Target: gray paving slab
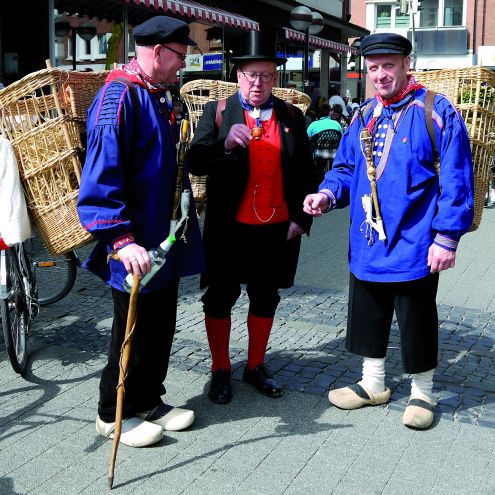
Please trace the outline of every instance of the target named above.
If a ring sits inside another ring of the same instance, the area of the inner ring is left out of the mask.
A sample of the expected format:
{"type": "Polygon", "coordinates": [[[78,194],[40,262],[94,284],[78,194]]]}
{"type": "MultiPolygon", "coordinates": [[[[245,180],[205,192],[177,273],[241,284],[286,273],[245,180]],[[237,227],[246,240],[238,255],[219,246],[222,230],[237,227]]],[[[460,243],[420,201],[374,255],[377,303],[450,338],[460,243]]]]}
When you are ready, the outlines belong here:
{"type": "MultiPolygon", "coordinates": [[[[495,494],[495,337],[493,252],[495,209],[485,209],[480,229],[465,236],[459,249],[457,267],[441,275],[439,295],[440,340],[439,365],[435,373],[435,391],[438,401],[434,426],[422,433],[404,428],[400,421],[409,393],[409,377],[402,374],[398,328],[393,324],[386,364],[387,382],[393,393],[389,405],[344,412],[328,404],[328,389],[359,380],[360,360],[344,351],[347,310],[347,211],[335,212],[316,222],[311,238],[304,240],[296,286],[283,292],[267,355],[268,364],[287,391],[278,401],[262,397],[241,380],[247,349],[246,321],[248,300],[243,292],[234,311],[231,348],[234,370],[234,400],[226,406],[213,405],[206,397],[211,362],[205,333],[197,276],[182,280],[178,312],[178,326],[167,379],[167,401],[194,409],[197,418],[190,431],[169,433],[157,446],[146,449],[119,448],[114,492],[122,494],[253,494],[262,495],[322,493],[351,495],[372,494],[495,494]]],[[[106,479],[110,442],[97,436],[94,427],[99,375],[104,364],[112,313],[110,291],[90,274],[80,270],[74,289],[63,301],[41,310],[29,339],[30,359],[25,380],[11,370],[1,340],[0,355],[0,495],[108,494],[106,479]]]]}

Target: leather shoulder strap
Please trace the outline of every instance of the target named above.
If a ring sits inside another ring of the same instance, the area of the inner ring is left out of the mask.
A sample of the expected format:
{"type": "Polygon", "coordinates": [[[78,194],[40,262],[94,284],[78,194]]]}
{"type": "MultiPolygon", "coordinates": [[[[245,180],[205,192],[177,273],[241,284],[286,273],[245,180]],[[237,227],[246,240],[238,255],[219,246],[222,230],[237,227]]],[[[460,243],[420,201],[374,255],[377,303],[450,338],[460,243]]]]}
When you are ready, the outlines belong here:
{"type": "Polygon", "coordinates": [[[437,147],[434,127],[433,116],[433,108],[434,100],[436,92],[427,89],[425,97],[425,114],[426,124],[432,145],[433,151],[433,156],[435,167],[438,174],[440,167],[440,160],[439,152],[437,147]]]}
{"type": "Polygon", "coordinates": [[[217,128],[220,129],[222,122],[223,117],[222,114],[226,106],[227,99],[222,99],[218,101],[216,112],[215,121],[217,128]]]}

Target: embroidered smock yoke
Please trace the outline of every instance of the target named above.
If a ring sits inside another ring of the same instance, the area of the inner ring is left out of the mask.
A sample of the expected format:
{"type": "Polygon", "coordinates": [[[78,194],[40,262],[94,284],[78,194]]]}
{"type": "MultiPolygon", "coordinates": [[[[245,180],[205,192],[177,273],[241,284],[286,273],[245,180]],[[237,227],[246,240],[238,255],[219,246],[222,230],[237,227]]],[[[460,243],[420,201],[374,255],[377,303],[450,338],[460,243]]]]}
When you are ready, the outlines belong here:
{"type": "MultiPolygon", "coordinates": [[[[110,81],[100,90],[88,112],[87,119],[88,143],[78,202],[78,211],[81,223],[99,242],[84,266],[115,288],[121,290],[126,273],[123,263],[110,259],[107,263],[107,254],[123,239],[133,239],[148,250],[158,246],[169,234],[171,211],[177,170],[176,153],[176,138],[173,127],[169,119],[169,104],[163,91],[152,92],[136,84],[134,97],[127,85],[118,81],[110,81]]],[[[143,291],[164,288],[170,279],[199,273],[204,267],[199,227],[194,209],[194,201],[191,201],[186,237],[187,242],[178,239],[168,255],[166,264],[143,291]]],[[[191,189],[186,168],[183,175],[185,188],[191,189]]]]}
{"type": "MultiPolygon", "coordinates": [[[[372,130],[372,152],[376,171],[378,195],[387,239],[380,242],[376,235],[371,243],[364,233],[365,213],[362,206],[362,196],[371,194],[363,145],[360,136],[363,125],[369,125],[378,102],[375,97],[371,108],[361,119],[357,114],[343,137],[331,170],[326,175],[319,189],[330,196],[332,208],[342,208],[350,204],[351,217],[349,259],[351,271],[359,280],[381,282],[407,281],[424,277],[430,273],[427,261],[429,247],[434,243],[454,251],[460,238],[468,230],[473,220],[473,168],[469,139],[463,120],[453,106],[444,96],[437,94],[434,101],[433,118],[437,145],[440,155],[440,172],[438,176],[434,166],[432,143],[426,126],[425,103],[426,88],[421,88],[408,94],[400,101],[384,107],[377,117],[372,130]]],[[[370,106],[365,101],[360,111],[370,106]]]]}

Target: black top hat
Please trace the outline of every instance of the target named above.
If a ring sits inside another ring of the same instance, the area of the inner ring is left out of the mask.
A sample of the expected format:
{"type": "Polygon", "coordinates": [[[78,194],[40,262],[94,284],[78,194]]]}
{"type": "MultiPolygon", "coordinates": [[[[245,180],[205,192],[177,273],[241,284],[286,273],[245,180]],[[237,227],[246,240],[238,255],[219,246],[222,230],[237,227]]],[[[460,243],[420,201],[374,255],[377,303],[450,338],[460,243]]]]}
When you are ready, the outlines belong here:
{"type": "Polygon", "coordinates": [[[241,34],[241,55],[232,57],[230,60],[238,65],[239,63],[258,60],[271,61],[275,62],[277,66],[284,64],[287,60],[286,58],[277,56],[277,33],[274,31],[249,31],[241,34]]]}

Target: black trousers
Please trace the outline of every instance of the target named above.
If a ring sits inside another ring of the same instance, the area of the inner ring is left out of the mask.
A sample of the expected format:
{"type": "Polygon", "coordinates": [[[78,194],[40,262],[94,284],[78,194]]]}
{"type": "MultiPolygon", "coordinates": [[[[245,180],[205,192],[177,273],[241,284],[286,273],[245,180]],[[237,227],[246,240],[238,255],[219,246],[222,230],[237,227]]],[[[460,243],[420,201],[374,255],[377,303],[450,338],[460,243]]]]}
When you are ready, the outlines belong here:
{"type": "Polygon", "coordinates": [[[284,262],[283,255],[287,242],[288,222],[264,225],[251,225],[236,223],[227,240],[228,246],[224,246],[225,258],[220,262],[208,266],[209,278],[208,288],[202,298],[205,314],[214,318],[225,318],[229,316],[241,292],[240,284],[245,283],[250,303],[249,312],[259,317],[272,318],[280,301],[278,290],[280,276],[284,269],[284,262]]]}
{"type": "MultiPolygon", "coordinates": [[[[162,403],[161,397],[165,392],[164,382],[167,373],[171,348],[176,326],[178,280],[173,280],[166,289],[138,295],[136,325],[131,342],[131,354],[125,388],[123,411],[123,418],[134,416],[136,412],[141,412],[154,408],[162,403]]],[[[120,353],[125,333],[130,294],[113,289],[114,313],[111,337],[108,350],[108,361],[102,372],[100,383],[100,396],[97,413],[104,422],[115,422],[115,415],[120,353]]]]}
{"type": "Polygon", "coordinates": [[[396,314],[400,331],[401,352],[404,371],[408,373],[418,373],[430,370],[437,366],[438,344],[438,318],[436,302],[439,274],[435,273],[421,279],[406,282],[386,283],[361,281],[351,274],[350,279],[346,349],[352,353],[371,358],[384,358],[386,354],[394,310],[396,314]]]}

